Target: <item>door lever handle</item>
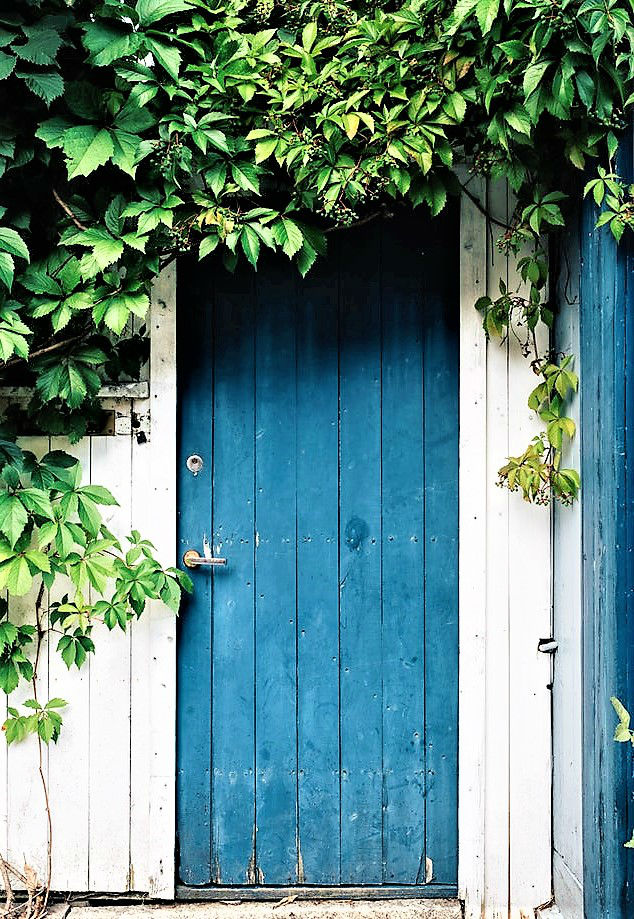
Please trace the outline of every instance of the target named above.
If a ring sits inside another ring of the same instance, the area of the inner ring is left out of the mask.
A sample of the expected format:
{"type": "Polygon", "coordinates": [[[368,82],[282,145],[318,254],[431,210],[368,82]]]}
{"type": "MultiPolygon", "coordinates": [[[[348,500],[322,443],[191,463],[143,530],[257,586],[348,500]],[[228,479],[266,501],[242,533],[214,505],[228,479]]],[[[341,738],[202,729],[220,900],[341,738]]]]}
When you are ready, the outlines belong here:
{"type": "Polygon", "coordinates": [[[227,558],[201,556],[196,549],[187,549],[183,556],[183,562],[185,566],[191,569],[202,566],[207,567],[217,567],[226,566],[227,562],[227,558]]]}

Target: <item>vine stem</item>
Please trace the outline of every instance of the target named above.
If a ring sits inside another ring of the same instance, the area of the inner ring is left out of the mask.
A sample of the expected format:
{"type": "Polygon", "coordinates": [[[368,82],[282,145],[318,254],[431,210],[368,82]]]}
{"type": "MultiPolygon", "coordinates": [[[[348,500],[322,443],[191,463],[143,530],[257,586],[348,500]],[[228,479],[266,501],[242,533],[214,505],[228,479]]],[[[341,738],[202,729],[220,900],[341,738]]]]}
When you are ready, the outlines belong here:
{"type": "Polygon", "coordinates": [[[513,229],[511,226],[496,218],[490,214],[490,213],[477,197],[468,188],[466,184],[459,181],[459,184],[463,192],[483,215],[492,223],[508,231],[513,229]]]}
{"type": "Polygon", "coordinates": [[[362,226],[369,223],[382,216],[389,218],[394,215],[391,212],[381,209],[348,225],[334,225],[325,229],[325,234],[352,229],[362,226]]]}
{"type": "MultiPolygon", "coordinates": [[[[29,360],[55,351],[65,346],[72,344],[85,338],[85,334],[80,335],[76,335],[70,338],[64,339],[30,353],[28,357],[29,360]]],[[[17,364],[25,363],[25,359],[21,357],[14,357],[5,362],[4,365],[6,367],[17,364]]]]}
{"type": "Polygon", "coordinates": [[[14,900],[14,896],[6,860],[0,855],[0,872],[5,888],[6,897],[4,910],[6,916],[10,913],[14,900]]]}
{"type": "MultiPolygon", "coordinates": [[[[42,907],[44,911],[47,905],[51,887],[52,873],[52,852],[53,830],[48,785],[44,772],[43,763],[43,748],[42,739],[38,731],[37,736],[39,765],[39,774],[44,797],[47,822],[47,859],[46,880],[42,907]]],[[[37,683],[38,667],[43,638],[45,631],[42,627],[41,612],[45,589],[43,580],[39,589],[35,607],[36,625],[36,646],[32,680],[33,694],[34,701],[38,702],[37,683]]]]}
{"type": "Polygon", "coordinates": [[[81,223],[69,206],[63,200],[55,189],[52,190],[54,199],[75,225],[79,229],[83,231],[88,229],[85,225],[81,223]]]}

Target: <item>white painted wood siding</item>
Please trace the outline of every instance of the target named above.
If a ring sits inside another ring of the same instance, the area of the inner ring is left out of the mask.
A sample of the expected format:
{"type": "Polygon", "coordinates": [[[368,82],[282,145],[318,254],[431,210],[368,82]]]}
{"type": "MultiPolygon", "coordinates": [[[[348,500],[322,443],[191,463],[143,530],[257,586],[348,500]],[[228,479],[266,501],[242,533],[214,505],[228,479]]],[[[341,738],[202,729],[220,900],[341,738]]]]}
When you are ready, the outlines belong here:
{"type": "MultiPolygon", "coordinates": [[[[461,340],[460,653],[460,751],[459,755],[460,891],[466,903],[466,919],[526,919],[551,898],[551,733],[550,658],[537,652],[539,639],[549,636],[551,625],[551,527],[549,510],[531,505],[496,485],[497,471],[509,454],[520,454],[541,425],[527,406],[527,396],[537,381],[514,336],[502,345],[497,340],[484,345],[479,319],[473,316],[473,302],[484,293],[496,298],[501,277],[513,291],[519,280],[495,244],[502,228],[488,222],[468,197],[463,197],[462,231],[461,340]]],[[[505,185],[497,184],[488,190],[488,211],[504,224],[514,209],[505,185]]],[[[486,200],[483,185],[472,181],[469,188],[482,203],[486,200]]]]}
{"type": "MultiPolygon", "coordinates": [[[[105,892],[140,891],[155,897],[172,897],[174,884],[175,688],[175,616],[160,603],[124,634],[118,629],[109,634],[103,625],[95,628],[96,651],[81,668],[68,670],[54,648],[43,647],[39,671],[39,693],[42,699],[60,696],[69,702],[59,743],[46,751],[45,770],[49,784],[53,822],[53,888],[60,891],[105,892]]],[[[175,268],[165,271],[155,286],[150,319],[155,336],[150,367],[152,382],[149,399],[104,399],[103,407],[115,414],[115,436],[90,436],[73,447],[61,438],[23,438],[20,443],[40,456],[50,449],[65,449],[81,460],[85,482],[95,481],[111,489],[120,506],[102,508],[106,525],[121,537],[135,527],[154,542],[163,564],[175,563],[175,307],[174,298],[175,268]],[[160,407],[154,414],[154,430],[150,432],[150,400],[160,407]]],[[[20,867],[28,863],[44,878],[46,866],[46,821],[34,738],[8,748],[0,743],[0,783],[5,792],[0,798],[0,841],[10,860],[20,867]]],[[[12,615],[32,622],[35,593],[12,603],[12,615]]],[[[61,584],[50,599],[58,599],[64,592],[61,584]]],[[[32,694],[26,684],[19,692],[25,698],[32,694]]]]}

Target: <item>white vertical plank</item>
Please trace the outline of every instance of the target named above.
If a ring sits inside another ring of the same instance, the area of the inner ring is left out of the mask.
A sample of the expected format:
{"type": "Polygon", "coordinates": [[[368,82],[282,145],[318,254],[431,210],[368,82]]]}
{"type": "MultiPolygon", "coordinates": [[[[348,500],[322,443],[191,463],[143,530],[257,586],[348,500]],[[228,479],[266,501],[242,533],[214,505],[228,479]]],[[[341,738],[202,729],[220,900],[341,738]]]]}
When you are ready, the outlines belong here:
{"type": "MultiPolygon", "coordinates": [[[[89,687],[90,658],[79,671],[74,665],[69,671],[56,649],[59,636],[53,636],[49,649],[49,697],[62,697],[69,704],[62,712],[64,721],[58,744],[51,747],[49,757],[49,785],[53,826],[53,844],[52,889],[62,891],[71,890],[88,891],[89,813],[89,687]]],[[[79,443],[71,446],[66,438],[51,438],[51,449],[62,450],[75,456],[81,462],[84,484],[90,480],[90,443],[87,437],[79,443]]],[[[50,601],[59,600],[68,591],[72,596],[73,588],[68,579],[61,579],[50,593],[50,601]]]]}
{"type": "MultiPolygon", "coordinates": [[[[486,456],[486,383],[487,349],[480,316],[474,308],[475,301],[486,292],[486,219],[471,200],[463,195],[461,202],[460,247],[460,369],[459,590],[459,892],[465,903],[465,919],[481,919],[484,893],[484,842],[485,826],[484,795],[486,674],[485,669],[486,603],[486,485],[487,479],[486,456]]],[[[480,179],[471,181],[469,189],[479,200],[485,202],[486,184],[480,179]]]]}
{"type": "MultiPolygon", "coordinates": [[[[176,621],[172,613],[162,604],[155,603],[151,612],[149,679],[150,769],[149,781],[150,805],[148,846],[149,892],[152,897],[172,898],[174,894],[175,802],[176,763],[175,756],[176,716],[176,621]]],[[[175,564],[176,533],[176,264],[172,264],[161,273],[153,287],[151,310],[151,422],[149,471],[152,491],[150,503],[150,533],[163,564],[175,564]]]]}
{"type": "MultiPolygon", "coordinates": [[[[38,744],[35,737],[28,737],[22,742],[11,745],[7,753],[7,809],[8,831],[7,855],[9,862],[21,870],[27,864],[34,869],[40,882],[46,879],[47,847],[48,833],[44,795],[39,774],[38,744]]],[[[39,587],[37,580],[33,588],[25,597],[10,599],[10,618],[17,624],[27,623],[35,625],[35,606],[39,587]]],[[[47,645],[45,640],[41,649],[38,670],[38,696],[46,701],[48,697],[47,645]]],[[[26,437],[19,440],[20,446],[35,453],[39,457],[48,451],[49,442],[48,437],[26,437]]],[[[31,683],[22,682],[10,698],[9,704],[18,707],[23,700],[34,697],[31,683]]],[[[44,746],[44,774],[48,774],[48,752],[44,746]]],[[[41,613],[46,617],[46,603],[41,613]]]]}
{"type": "MultiPolygon", "coordinates": [[[[153,624],[153,613],[149,609],[131,628],[131,754],[130,771],[131,778],[130,819],[130,888],[137,891],[148,891],[151,885],[150,846],[150,804],[151,738],[150,721],[148,717],[151,702],[150,690],[151,643],[153,624]]],[[[148,404],[146,400],[135,404],[134,409],[143,421],[137,432],[142,437],[132,436],[132,525],[145,537],[153,540],[156,534],[152,530],[150,515],[152,499],[152,484],[149,473],[150,459],[150,448],[148,424],[148,404]]]]}
{"type": "MultiPolygon", "coordinates": [[[[508,345],[493,341],[488,345],[487,362],[487,481],[486,487],[487,519],[486,555],[488,559],[486,577],[487,615],[486,648],[486,742],[485,775],[486,800],[485,809],[485,898],[487,919],[508,919],[509,891],[509,842],[508,833],[509,811],[509,581],[508,573],[509,492],[496,486],[497,470],[508,454],[508,345]]],[[[499,278],[506,280],[507,265],[505,257],[496,249],[497,228],[493,225],[488,240],[488,265],[487,294],[493,298],[499,295],[499,278]]],[[[507,217],[506,187],[501,183],[497,183],[489,189],[489,213],[505,222],[507,217]]]]}
{"type": "MultiPolygon", "coordinates": [[[[509,500],[509,593],[510,615],[509,666],[510,731],[509,736],[510,764],[509,844],[510,848],[510,917],[522,919],[552,897],[551,856],[551,728],[550,657],[538,651],[538,641],[551,633],[551,542],[550,509],[523,501],[517,492],[509,500]]],[[[518,455],[543,428],[541,421],[527,406],[528,395],[539,381],[515,338],[511,334],[509,354],[509,447],[511,454],[518,455]]],[[[549,332],[541,324],[536,330],[537,346],[540,354],[548,353],[549,332]]],[[[511,292],[520,287],[521,279],[515,268],[515,259],[510,257],[508,285],[511,292]]],[[[509,203],[509,216],[515,207],[512,199],[509,203]]]]}
{"type": "MultiPolygon", "coordinates": [[[[581,919],[583,907],[582,782],[583,741],[582,732],[582,622],[581,581],[582,575],[581,502],[577,501],[571,508],[554,508],[554,635],[560,645],[554,663],[553,713],[553,823],[554,841],[553,883],[556,902],[560,904],[563,914],[571,919],[581,919]]],[[[579,234],[573,230],[565,241],[568,250],[560,285],[556,337],[557,349],[576,355],[575,371],[582,377],[584,368],[579,366],[579,234]]],[[[580,440],[578,435],[564,450],[563,465],[580,469],[580,440]]],[[[569,413],[574,419],[579,419],[579,397],[575,396],[570,403],[569,413]]]]}
{"type": "MultiPolygon", "coordinates": [[[[89,787],[90,803],[89,843],[89,889],[96,891],[125,891],[128,887],[129,845],[130,770],[130,635],[117,629],[110,632],[102,625],[95,627],[94,636],[96,651],[90,662],[90,742],[89,787]]],[[[131,478],[131,440],[126,436],[91,437],[91,482],[103,485],[111,490],[121,506],[102,508],[105,524],[116,536],[126,536],[130,530],[131,478]]]]}
{"type": "MultiPolygon", "coordinates": [[[[149,609],[131,629],[131,704],[130,708],[131,728],[130,767],[130,857],[129,880],[131,890],[145,892],[150,888],[149,840],[150,836],[150,794],[151,734],[148,713],[150,706],[150,675],[152,620],[152,613],[149,609]]],[[[152,496],[152,484],[150,480],[149,399],[133,403],[132,410],[140,425],[132,430],[132,526],[146,538],[154,539],[151,531],[150,508],[152,496]]],[[[141,379],[149,380],[150,369],[148,361],[141,370],[141,379]]],[[[138,330],[146,321],[133,317],[134,329],[138,330]]]]}

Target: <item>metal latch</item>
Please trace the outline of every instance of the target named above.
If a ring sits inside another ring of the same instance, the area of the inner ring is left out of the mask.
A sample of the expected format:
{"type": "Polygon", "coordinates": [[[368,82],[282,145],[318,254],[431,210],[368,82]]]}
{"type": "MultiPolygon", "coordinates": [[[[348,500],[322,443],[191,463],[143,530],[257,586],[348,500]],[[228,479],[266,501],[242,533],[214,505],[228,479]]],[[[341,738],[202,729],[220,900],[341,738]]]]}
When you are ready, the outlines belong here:
{"type": "Polygon", "coordinates": [[[547,638],[539,639],[538,646],[538,651],[542,653],[549,654],[554,654],[558,649],[558,642],[552,637],[547,638]]]}

